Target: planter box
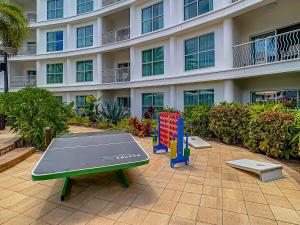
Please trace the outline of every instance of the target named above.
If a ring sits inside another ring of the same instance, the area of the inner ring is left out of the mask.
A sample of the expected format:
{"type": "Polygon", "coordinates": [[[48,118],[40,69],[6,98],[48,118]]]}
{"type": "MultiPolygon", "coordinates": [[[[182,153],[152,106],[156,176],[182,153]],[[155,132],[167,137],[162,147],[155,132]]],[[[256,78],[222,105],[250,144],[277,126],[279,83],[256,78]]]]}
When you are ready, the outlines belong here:
{"type": "Polygon", "coordinates": [[[5,119],[5,115],[1,114],[0,115],[0,130],[4,130],[5,128],[6,120],[5,119]]]}

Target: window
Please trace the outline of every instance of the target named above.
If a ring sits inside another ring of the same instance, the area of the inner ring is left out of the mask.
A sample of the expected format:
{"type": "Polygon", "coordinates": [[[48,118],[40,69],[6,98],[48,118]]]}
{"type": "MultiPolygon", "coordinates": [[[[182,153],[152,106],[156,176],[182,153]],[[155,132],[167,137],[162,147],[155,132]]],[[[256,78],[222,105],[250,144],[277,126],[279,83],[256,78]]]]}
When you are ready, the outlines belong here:
{"type": "Polygon", "coordinates": [[[128,97],[117,97],[117,104],[118,106],[123,108],[125,109],[129,109],[130,107],[130,98],[128,97]]]}
{"type": "Polygon", "coordinates": [[[48,64],[47,67],[47,84],[63,83],[63,64],[61,63],[57,63],[59,64],[48,64]]]}
{"type": "Polygon", "coordinates": [[[47,3],[47,18],[48,20],[52,19],[56,19],[64,17],[63,16],[63,0],[48,0],[47,3]]]}
{"type": "Polygon", "coordinates": [[[63,49],[63,31],[56,31],[54,32],[48,32],[47,35],[47,50],[48,52],[57,51],[62,51],[63,49]]]}
{"type": "Polygon", "coordinates": [[[149,107],[152,107],[153,109],[153,113],[152,117],[155,118],[157,118],[157,114],[163,109],[164,105],[164,94],[162,93],[149,93],[145,94],[142,94],[142,109],[143,117],[147,111],[149,107]]]}
{"type": "Polygon", "coordinates": [[[185,69],[186,71],[191,70],[202,68],[213,67],[215,64],[215,50],[214,37],[214,33],[210,33],[212,34],[208,34],[190,39],[185,41],[185,69]]]}
{"type": "Polygon", "coordinates": [[[86,82],[93,81],[93,60],[87,60],[85,61],[81,61],[77,62],[76,71],[76,81],[79,82],[86,82]]]}
{"type": "Polygon", "coordinates": [[[154,31],[160,29],[164,27],[164,18],[163,14],[164,14],[163,2],[156,4],[146,8],[142,10],[142,32],[143,34],[154,31]]]}
{"type": "Polygon", "coordinates": [[[36,76],[36,70],[27,70],[27,76],[36,76]]]}
{"type": "Polygon", "coordinates": [[[197,16],[208,12],[212,10],[213,10],[213,0],[184,0],[184,19],[186,20],[197,16]]]}
{"type": "Polygon", "coordinates": [[[88,25],[90,26],[86,26],[77,28],[77,48],[88,47],[93,45],[93,25],[88,25]]]}
{"type": "Polygon", "coordinates": [[[164,47],[160,47],[152,49],[143,51],[142,54],[142,76],[150,76],[155,75],[164,74],[164,47]]]}
{"type": "Polygon", "coordinates": [[[209,105],[213,105],[214,103],[214,90],[194,90],[192,91],[184,91],[184,106],[197,106],[203,104],[209,105]]]}
{"type": "Polygon", "coordinates": [[[78,110],[82,108],[85,108],[86,106],[86,97],[88,96],[76,96],[76,109],[78,110]]]}
{"type": "Polygon", "coordinates": [[[93,0],[77,0],[77,14],[81,14],[87,12],[93,11],[93,0]]]}
{"type": "Polygon", "coordinates": [[[292,108],[297,108],[300,106],[299,101],[300,103],[300,91],[294,90],[280,90],[278,91],[267,91],[255,92],[251,92],[251,102],[254,103],[272,102],[276,102],[281,103],[287,107],[292,108]]]}

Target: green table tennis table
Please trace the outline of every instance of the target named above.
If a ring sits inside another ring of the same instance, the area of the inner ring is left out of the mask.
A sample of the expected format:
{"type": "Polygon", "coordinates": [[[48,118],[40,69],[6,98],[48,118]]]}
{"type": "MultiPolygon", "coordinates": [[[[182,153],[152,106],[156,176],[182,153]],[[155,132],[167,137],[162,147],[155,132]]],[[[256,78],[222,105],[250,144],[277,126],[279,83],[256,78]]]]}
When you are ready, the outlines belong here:
{"type": "Polygon", "coordinates": [[[63,202],[70,189],[72,177],[80,176],[111,171],[115,171],[123,183],[126,188],[129,184],[125,173],[121,170],[144,165],[149,163],[149,156],[141,146],[136,141],[132,135],[128,133],[90,133],[88,134],[82,134],[68,135],[53,139],[51,143],[37,164],[32,171],[32,179],[35,181],[54,179],[65,178],[65,180],[61,195],[61,199],[63,202]]]}

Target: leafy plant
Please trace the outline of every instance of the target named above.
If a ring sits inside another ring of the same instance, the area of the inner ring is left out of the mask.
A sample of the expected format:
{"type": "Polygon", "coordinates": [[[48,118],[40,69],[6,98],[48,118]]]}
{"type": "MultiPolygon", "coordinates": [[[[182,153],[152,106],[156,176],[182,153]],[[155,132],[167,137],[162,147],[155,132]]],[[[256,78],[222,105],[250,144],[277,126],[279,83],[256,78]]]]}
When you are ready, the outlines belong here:
{"type": "Polygon", "coordinates": [[[69,119],[68,123],[69,125],[80,126],[90,127],[92,124],[92,123],[89,119],[89,118],[75,114],[74,116],[69,119]]]}
{"type": "Polygon", "coordinates": [[[64,106],[62,102],[61,102],[48,91],[40,88],[26,88],[17,92],[9,93],[4,95],[4,105],[6,110],[7,122],[13,132],[22,135],[28,145],[32,145],[39,149],[43,149],[45,146],[45,128],[50,126],[54,137],[68,129],[67,122],[68,118],[71,114],[70,110],[71,106],[64,106]]]}
{"type": "Polygon", "coordinates": [[[131,118],[130,123],[133,126],[134,130],[132,131],[134,135],[136,135],[140,137],[149,137],[151,136],[152,124],[151,120],[146,119],[142,120],[138,120],[138,119],[134,117],[135,118],[131,118]]]}
{"type": "Polygon", "coordinates": [[[154,108],[151,106],[149,106],[143,116],[143,118],[148,119],[149,119],[153,118],[154,114],[154,108]]]}
{"type": "Polygon", "coordinates": [[[120,121],[128,116],[127,112],[126,114],[124,108],[118,106],[116,102],[107,102],[102,104],[102,110],[99,112],[101,116],[105,122],[110,122],[114,124],[115,125],[117,125],[120,121]]]}
{"type": "Polygon", "coordinates": [[[97,99],[92,95],[86,97],[86,101],[87,105],[86,108],[83,109],[84,113],[89,119],[90,121],[95,122],[99,120],[99,109],[100,103],[102,100],[102,96],[101,96],[97,99]]]}
{"type": "Polygon", "coordinates": [[[180,110],[177,109],[173,107],[168,107],[170,106],[166,107],[165,107],[159,110],[159,112],[164,112],[177,113],[181,113],[180,110]]]}

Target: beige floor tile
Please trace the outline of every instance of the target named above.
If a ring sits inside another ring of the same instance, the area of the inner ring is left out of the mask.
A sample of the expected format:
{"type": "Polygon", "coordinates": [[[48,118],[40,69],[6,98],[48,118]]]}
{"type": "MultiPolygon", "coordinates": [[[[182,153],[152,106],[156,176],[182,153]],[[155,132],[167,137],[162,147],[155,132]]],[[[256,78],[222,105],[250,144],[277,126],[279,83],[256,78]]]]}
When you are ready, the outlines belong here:
{"type": "Polygon", "coordinates": [[[246,201],[259,203],[263,204],[267,204],[267,201],[265,199],[263,194],[259,192],[258,193],[250,191],[241,191],[243,192],[243,196],[245,200],[246,201]]]}
{"type": "Polygon", "coordinates": [[[250,224],[253,225],[277,225],[277,222],[274,220],[264,218],[252,216],[249,216],[250,224]]]}
{"type": "Polygon", "coordinates": [[[163,199],[159,198],[154,205],[151,210],[157,212],[164,213],[169,215],[173,215],[172,214],[176,206],[176,202],[172,201],[170,201],[163,199]]]}
{"type": "Polygon", "coordinates": [[[195,225],[196,223],[196,221],[191,220],[175,216],[173,216],[170,221],[169,224],[170,225],[195,225]]]}
{"type": "Polygon", "coordinates": [[[158,199],[158,196],[154,195],[149,196],[143,193],[137,197],[131,205],[131,206],[139,208],[144,209],[150,210],[154,205],[158,199]]]}
{"type": "Polygon", "coordinates": [[[247,214],[246,205],[245,207],[245,203],[246,202],[237,200],[231,199],[223,199],[223,210],[239,213],[243,214],[247,214]]]}
{"type": "Polygon", "coordinates": [[[4,208],[8,208],[13,205],[18,203],[19,202],[20,202],[25,199],[28,198],[27,196],[19,193],[12,193],[12,194],[6,197],[1,200],[0,201],[0,207],[4,208]]]}
{"type": "Polygon", "coordinates": [[[203,185],[193,184],[189,183],[186,183],[186,185],[184,189],[185,192],[195,193],[198,194],[202,194],[203,189],[203,185]]]}
{"type": "Polygon", "coordinates": [[[201,185],[203,185],[205,180],[203,177],[193,176],[189,176],[188,180],[188,184],[189,183],[201,185]]]}
{"type": "Polygon", "coordinates": [[[271,205],[280,207],[293,209],[292,205],[290,203],[287,198],[280,196],[265,194],[264,196],[267,201],[268,204],[271,205]]]}
{"type": "Polygon", "coordinates": [[[35,220],[32,224],[29,225],[50,225],[44,222],[39,220],[35,220]]]}
{"type": "Polygon", "coordinates": [[[0,200],[6,197],[15,193],[14,191],[8,189],[0,188],[0,200]]]}
{"type": "Polygon", "coordinates": [[[222,181],[222,186],[223,188],[236,189],[241,189],[240,183],[235,181],[223,180],[222,181]]]}
{"type": "Polygon", "coordinates": [[[222,211],[217,209],[202,207],[200,205],[197,217],[197,221],[206,223],[211,224],[221,225],[222,223],[222,211]]]}
{"type": "Polygon", "coordinates": [[[124,192],[126,191],[118,193],[115,197],[114,196],[113,202],[120,203],[124,204],[129,205],[134,201],[137,196],[137,194],[136,193],[128,192],[124,192]]]}
{"type": "Polygon", "coordinates": [[[24,182],[23,182],[14,186],[10,188],[11,190],[19,192],[20,191],[22,191],[33,186],[34,185],[36,184],[32,181],[26,181],[24,182]]]}
{"type": "Polygon", "coordinates": [[[295,209],[299,211],[300,211],[300,199],[297,199],[293,198],[295,199],[290,198],[289,201],[293,207],[295,209]]]}
{"type": "Polygon", "coordinates": [[[86,224],[92,219],[93,215],[81,212],[77,212],[73,214],[70,217],[63,221],[64,222],[60,224],[62,225],[84,225],[86,224]]]}
{"type": "Polygon", "coordinates": [[[272,195],[281,196],[283,197],[284,196],[278,187],[274,186],[260,186],[261,190],[264,194],[268,194],[272,195]]]}
{"type": "Polygon", "coordinates": [[[249,191],[259,193],[261,192],[261,190],[258,184],[254,183],[245,183],[241,182],[240,185],[241,185],[241,189],[245,191],[249,191]]]}
{"type": "Polygon", "coordinates": [[[128,205],[125,205],[117,203],[109,203],[105,208],[98,213],[98,215],[112,220],[116,220],[120,218],[121,215],[125,212],[128,207],[128,205]]]}
{"type": "Polygon", "coordinates": [[[276,219],[277,220],[291,223],[300,224],[300,217],[295,210],[288,209],[280,207],[274,206],[271,205],[270,207],[276,219]]]}
{"type": "Polygon", "coordinates": [[[183,192],[180,198],[179,202],[189,204],[195,205],[199,205],[200,204],[201,196],[200,194],[191,193],[187,192],[183,192]]]}
{"type": "Polygon", "coordinates": [[[172,190],[166,189],[164,189],[164,190],[160,196],[160,198],[167,200],[173,201],[177,201],[179,200],[182,193],[181,191],[172,190]]]}
{"type": "Polygon", "coordinates": [[[170,216],[165,214],[154,212],[150,212],[147,216],[143,222],[143,225],[167,225],[170,219],[170,216]]]}
{"type": "Polygon", "coordinates": [[[58,207],[54,209],[53,210],[42,217],[41,216],[40,220],[49,224],[54,225],[61,223],[61,222],[69,217],[74,213],[75,213],[75,210],[73,209],[61,206],[58,207]]]}
{"type": "Polygon", "coordinates": [[[179,182],[176,180],[175,180],[172,178],[166,187],[168,189],[180,191],[183,191],[185,187],[185,183],[186,185],[185,181],[181,181],[179,182]]]}
{"type": "Polygon", "coordinates": [[[98,213],[103,209],[109,204],[109,202],[104,200],[98,199],[95,198],[90,200],[79,209],[80,210],[90,214],[94,214],[94,215],[98,213]]]}
{"type": "Polygon", "coordinates": [[[269,206],[267,205],[261,204],[250,202],[246,202],[246,206],[248,214],[250,215],[262,217],[270,219],[274,219],[274,217],[271,211],[269,206]]]}
{"type": "Polygon", "coordinates": [[[231,189],[223,188],[223,190],[222,197],[224,198],[238,200],[244,200],[244,198],[241,190],[231,189]]]}
{"type": "Polygon", "coordinates": [[[4,225],[28,225],[33,223],[35,219],[32,218],[24,215],[23,214],[19,214],[19,215],[4,223],[4,225]]]}
{"type": "Polygon", "coordinates": [[[40,199],[33,197],[29,197],[20,201],[9,207],[11,209],[14,211],[21,213],[23,213],[28,210],[39,204],[44,201],[41,199],[40,199]]]}
{"type": "Polygon", "coordinates": [[[102,217],[97,216],[97,217],[92,218],[87,224],[88,225],[114,225],[115,223],[115,221],[113,220],[102,217]]]}
{"type": "Polygon", "coordinates": [[[223,225],[250,225],[249,219],[247,215],[236,213],[232,212],[224,211],[223,216],[223,225]]]}
{"type": "Polygon", "coordinates": [[[129,207],[124,213],[118,220],[122,222],[129,223],[129,224],[138,225],[143,224],[143,222],[146,217],[148,213],[149,212],[145,210],[132,207],[129,207]]]}
{"type": "Polygon", "coordinates": [[[5,209],[1,209],[0,212],[0,224],[1,224],[17,216],[20,213],[17,213],[17,212],[5,209]]]}
{"type": "Polygon", "coordinates": [[[203,192],[202,194],[204,195],[218,197],[222,197],[222,188],[210,186],[203,186],[203,192]]]}
{"type": "Polygon", "coordinates": [[[201,202],[200,206],[208,208],[222,209],[222,198],[218,197],[204,195],[203,194],[201,198],[201,202]]]}
{"type": "Polygon", "coordinates": [[[57,204],[50,202],[43,202],[26,211],[23,213],[26,215],[33,218],[38,219],[51,211],[58,206],[57,204]]]}
{"type": "Polygon", "coordinates": [[[221,179],[206,178],[205,177],[204,185],[209,186],[220,187],[222,186],[221,181],[221,179]]]}
{"type": "Polygon", "coordinates": [[[173,214],[175,216],[176,216],[192,220],[195,220],[197,216],[198,208],[197,206],[185,204],[183,203],[178,203],[173,214]]]}

